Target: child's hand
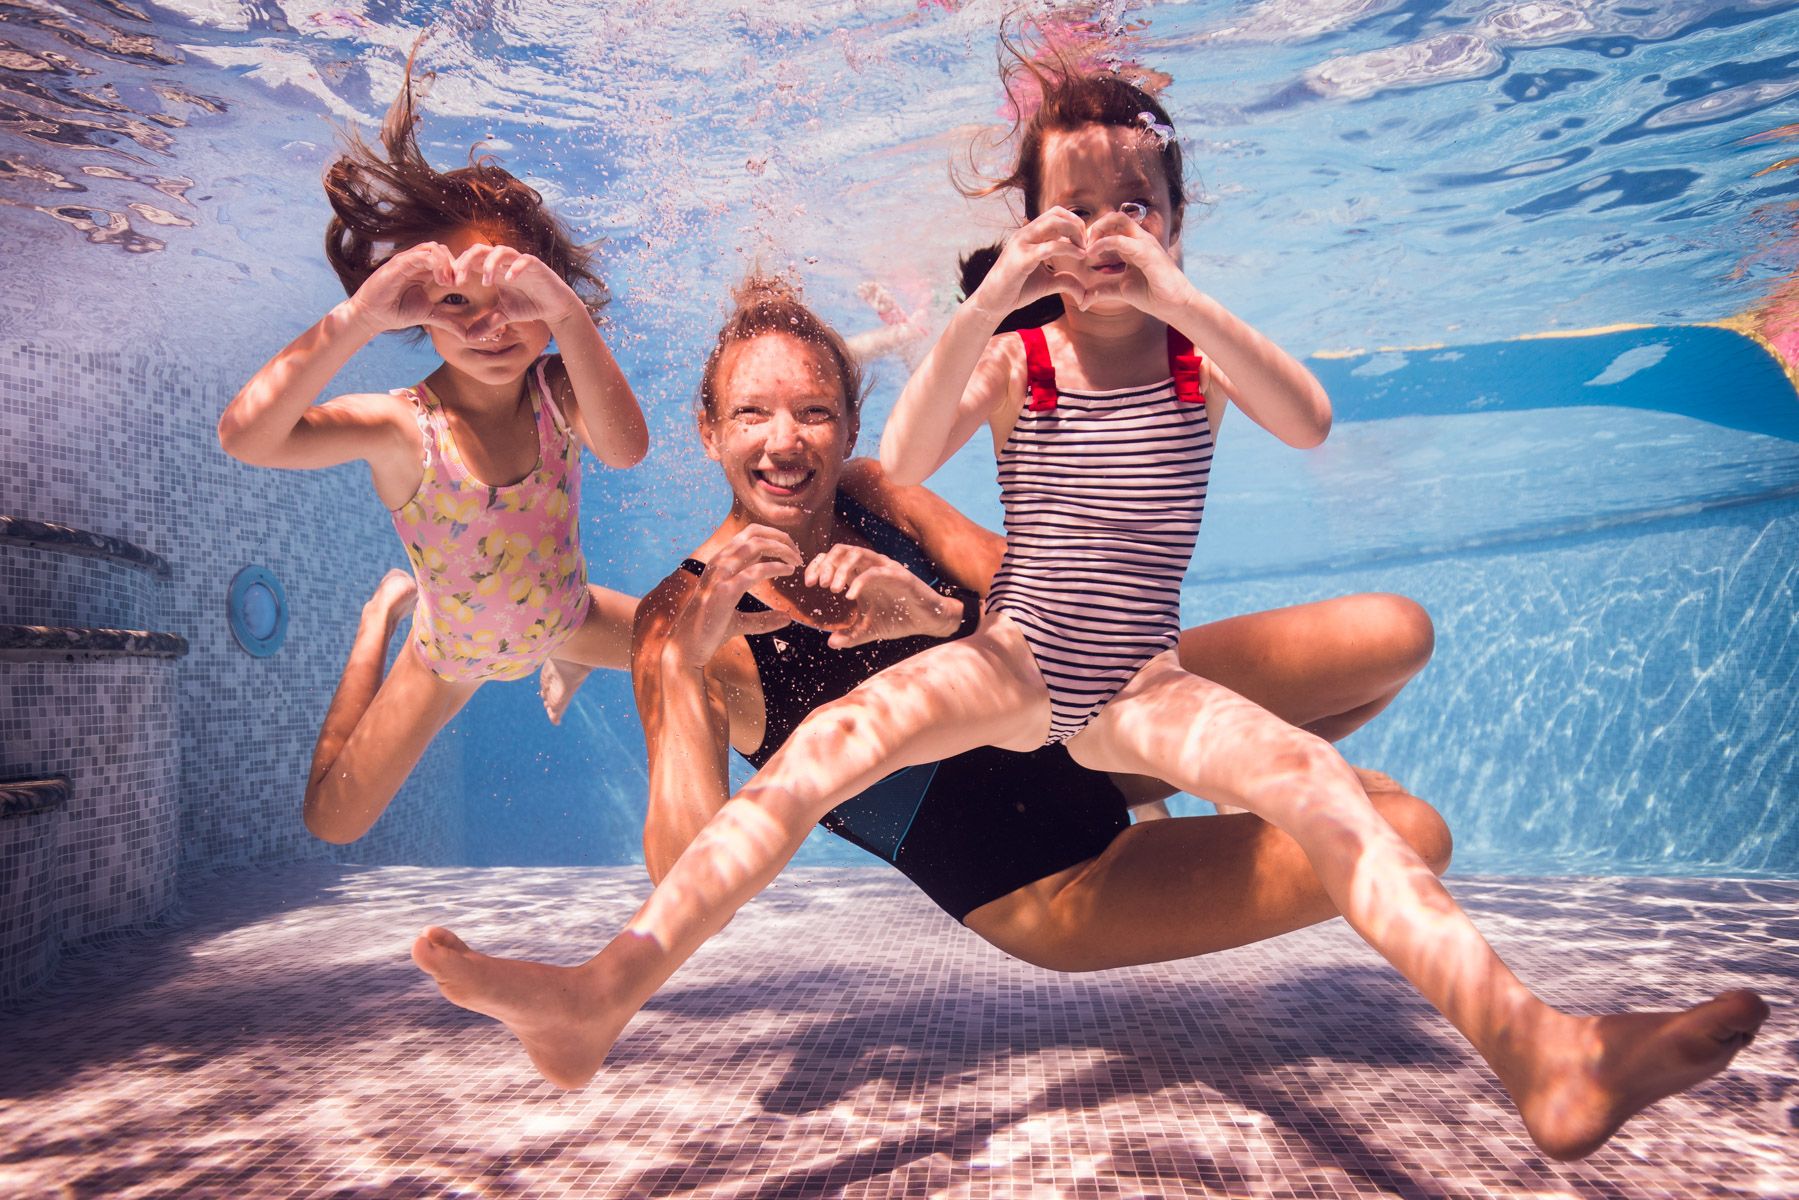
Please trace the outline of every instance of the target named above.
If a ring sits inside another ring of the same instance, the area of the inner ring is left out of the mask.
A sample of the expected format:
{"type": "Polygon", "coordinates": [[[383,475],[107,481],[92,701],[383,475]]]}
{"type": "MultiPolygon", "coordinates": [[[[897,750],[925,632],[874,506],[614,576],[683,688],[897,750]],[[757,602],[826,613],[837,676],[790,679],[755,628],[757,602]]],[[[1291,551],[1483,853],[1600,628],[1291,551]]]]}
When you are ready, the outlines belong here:
{"type": "Polygon", "coordinates": [[[1059,292],[1079,306],[1088,290],[1079,271],[1087,253],[1088,231],[1084,223],[1065,208],[1051,207],[1019,230],[1007,243],[976,293],[1004,314],[1059,292]]]}
{"type": "Polygon", "coordinates": [[[463,336],[476,341],[489,338],[506,325],[530,321],[543,321],[551,325],[578,314],[586,320],[587,310],[569,285],[539,259],[509,246],[477,244],[468,248],[454,263],[453,285],[462,287],[474,282],[498,291],[494,304],[466,325],[463,336]]]}
{"type": "Polygon", "coordinates": [[[440,314],[428,291],[429,285],[449,286],[453,279],[455,262],[446,247],[436,242],[424,242],[394,254],[365,280],[348,302],[355,317],[375,333],[430,324],[453,329],[457,325],[449,316],[440,314]]]}
{"type": "Polygon", "coordinates": [[[839,544],[808,562],[803,580],[808,587],[824,588],[843,596],[855,606],[846,624],[834,627],[827,644],[833,649],[844,649],[870,642],[921,635],[942,637],[956,628],[960,614],[950,610],[958,603],[938,593],[903,566],[881,554],[859,546],[839,544]]]}
{"type": "Polygon", "coordinates": [[[1086,296],[1076,302],[1083,308],[1097,298],[1118,297],[1147,314],[1165,320],[1193,287],[1159,239],[1142,225],[1123,213],[1113,212],[1096,221],[1089,230],[1083,274],[1086,296]]]}
{"type": "Polygon", "coordinates": [[[791,622],[779,612],[746,613],[737,610],[738,601],[757,583],[790,574],[800,566],[800,552],[787,535],[769,527],[751,524],[736,534],[708,563],[696,589],[671,625],[667,645],[686,667],[703,668],[731,638],[748,634],[771,632],[791,622]]]}

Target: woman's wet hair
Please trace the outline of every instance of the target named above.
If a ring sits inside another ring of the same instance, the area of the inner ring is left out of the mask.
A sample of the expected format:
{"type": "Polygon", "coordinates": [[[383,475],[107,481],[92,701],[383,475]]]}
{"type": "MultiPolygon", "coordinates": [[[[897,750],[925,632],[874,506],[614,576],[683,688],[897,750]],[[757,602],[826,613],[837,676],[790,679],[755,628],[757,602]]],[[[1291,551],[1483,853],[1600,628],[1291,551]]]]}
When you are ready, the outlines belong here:
{"type": "Polygon", "coordinates": [[[326,257],[348,293],[353,294],[392,254],[423,242],[441,240],[460,228],[474,227],[505,236],[517,249],[540,259],[575,291],[592,314],[607,302],[606,288],[594,268],[594,250],[579,243],[546,206],[540,193],[471,148],[469,166],[440,173],[425,159],[417,144],[413,65],[422,37],[409,54],[402,86],[380,129],[380,151],[370,146],[352,129],[345,132],[346,151],[326,169],[324,186],[334,214],[326,231],[326,257]]]}
{"type": "Polygon", "coordinates": [[[1017,115],[1008,139],[1016,142],[1015,158],[1009,174],[974,186],[957,179],[956,186],[971,198],[1016,189],[1022,196],[1026,221],[1040,215],[1043,143],[1048,132],[1074,132],[1088,124],[1138,130],[1154,148],[1168,187],[1172,218],[1171,236],[1179,234],[1187,200],[1182,153],[1169,116],[1157,98],[1117,69],[1080,63],[1069,51],[1049,47],[1034,53],[1001,30],[1001,78],[1010,106],[1017,115]]]}
{"type": "Polygon", "coordinates": [[[817,349],[823,368],[839,382],[849,417],[856,418],[869,385],[856,359],[841,336],[804,304],[796,287],[781,277],[752,273],[733,293],[734,310],[722,326],[704,365],[698,396],[700,415],[707,420],[717,415],[719,372],[723,356],[730,347],[765,335],[786,334],[817,349]]]}

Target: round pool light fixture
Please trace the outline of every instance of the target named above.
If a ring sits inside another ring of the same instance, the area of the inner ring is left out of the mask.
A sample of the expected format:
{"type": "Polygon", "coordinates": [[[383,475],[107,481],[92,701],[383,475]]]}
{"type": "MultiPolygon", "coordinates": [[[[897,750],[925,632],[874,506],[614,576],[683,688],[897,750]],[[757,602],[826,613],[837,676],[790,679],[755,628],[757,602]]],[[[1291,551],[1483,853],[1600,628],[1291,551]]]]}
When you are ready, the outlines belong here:
{"type": "Polygon", "coordinates": [[[244,567],[233,577],[228,594],[228,617],[234,638],[245,651],[255,657],[268,657],[277,652],[284,642],[288,618],[285,592],[276,577],[266,568],[254,565],[244,567]]]}

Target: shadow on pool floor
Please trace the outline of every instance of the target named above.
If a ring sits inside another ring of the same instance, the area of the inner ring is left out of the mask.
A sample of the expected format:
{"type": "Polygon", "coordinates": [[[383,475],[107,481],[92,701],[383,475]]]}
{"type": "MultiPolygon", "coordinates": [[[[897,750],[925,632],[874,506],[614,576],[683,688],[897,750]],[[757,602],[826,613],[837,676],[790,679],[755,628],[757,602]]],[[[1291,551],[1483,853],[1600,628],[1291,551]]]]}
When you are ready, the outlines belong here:
{"type": "Polygon", "coordinates": [[[574,963],[623,923],[647,889],[640,868],[480,870],[301,866],[219,875],[194,885],[173,928],[89,949],[65,962],[52,986],[0,1020],[0,1193],[10,1196],[1021,1196],[1789,1197],[1799,1190],[1799,1051],[1790,1029],[1799,979],[1799,883],[1767,881],[1451,879],[1451,887],[1510,963],[1550,999],[1577,1011],[1685,1005],[1730,986],[1756,986],[1777,1008],[1770,1026],[1725,1075],[1651,1110],[1584,1164],[1554,1164],[1532,1150],[1500,1089],[1454,1032],[1340,922],[1197,961],[1061,977],[1009,959],[955,925],[885,868],[796,870],[750,907],[650,1004],[589,1088],[568,1094],[540,1082],[503,1029],[445,1003],[405,956],[417,928],[442,922],[486,951],[574,963]]]}

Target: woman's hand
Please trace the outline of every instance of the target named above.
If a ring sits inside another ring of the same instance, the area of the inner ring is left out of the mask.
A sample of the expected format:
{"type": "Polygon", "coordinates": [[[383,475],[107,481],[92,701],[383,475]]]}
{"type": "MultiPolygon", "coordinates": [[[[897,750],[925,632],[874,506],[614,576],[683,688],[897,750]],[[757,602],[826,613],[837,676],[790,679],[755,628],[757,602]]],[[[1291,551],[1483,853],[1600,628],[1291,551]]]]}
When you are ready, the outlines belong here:
{"type": "Polygon", "coordinates": [[[1161,241],[1140,223],[1122,212],[1112,212],[1097,220],[1089,230],[1082,275],[1086,295],[1076,303],[1082,308],[1096,299],[1116,296],[1152,317],[1166,321],[1195,289],[1161,241]]]}
{"type": "Polygon", "coordinates": [[[789,536],[767,526],[751,525],[738,532],[709,562],[696,588],[670,626],[664,654],[673,656],[673,666],[702,670],[728,640],[739,636],[770,632],[788,625],[791,619],[778,612],[740,612],[736,606],[743,596],[758,583],[793,573],[801,566],[801,555],[789,536]]]}
{"type": "Polygon", "coordinates": [[[373,334],[429,324],[456,330],[458,324],[447,315],[440,313],[428,290],[431,284],[449,288],[455,281],[456,261],[442,244],[427,241],[394,254],[369,276],[346,303],[351,316],[373,334]]]}
{"type": "Polygon", "coordinates": [[[823,588],[843,596],[855,606],[848,622],[833,629],[827,643],[833,649],[846,649],[872,641],[918,636],[947,637],[957,629],[962,615],[955,600],[939,594],[902,565],[870,549],[840,543],[807,564],[803,580],[808,587],[823,588]]]}
{"type": "Polygon", "coordinates": [[[462,329],[465,337],[476,341],[491,337],[506,325],[530,321],[542,321],[553,326],[574,316],[590,322],[585,306],[570,286],[541,260],[507,245],[475,244],[454,261],[452,284],[461,287],[475,281],[498,292],[494,303],[462,329]]]}
{"type": "Polygon", "coordinates": [[[1080,270],[1087,254],[1088,230],[1084,223],[1066,208],[1052,207],[1021,228],[1008,241],[972,299],[1002,316],[1054,293],[1063,294],[1078,306],[1088,291],[1080,270]]]}

